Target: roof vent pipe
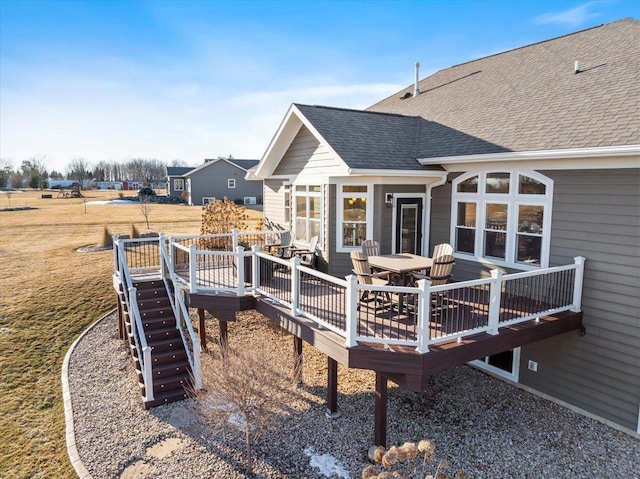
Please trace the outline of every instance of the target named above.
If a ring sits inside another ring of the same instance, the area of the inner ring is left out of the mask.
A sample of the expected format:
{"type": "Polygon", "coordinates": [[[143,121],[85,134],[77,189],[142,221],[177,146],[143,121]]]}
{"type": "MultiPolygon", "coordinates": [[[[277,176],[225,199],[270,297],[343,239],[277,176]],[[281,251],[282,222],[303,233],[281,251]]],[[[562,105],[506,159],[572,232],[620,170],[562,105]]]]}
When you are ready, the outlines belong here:
{"type": "Polygon", "coordinates": [[[580,72],[579,65],[579,61],[576,60],[574,64],[574,74],[576,74],[580,72]]]}
{"type": "Polygon", "coordinates": [[[415,66],[415,83],[414,92],[413,96],[415,97],[419,95],[420,94],[419,85],[419,71],[420,63],[416,61],[415,66]]]}

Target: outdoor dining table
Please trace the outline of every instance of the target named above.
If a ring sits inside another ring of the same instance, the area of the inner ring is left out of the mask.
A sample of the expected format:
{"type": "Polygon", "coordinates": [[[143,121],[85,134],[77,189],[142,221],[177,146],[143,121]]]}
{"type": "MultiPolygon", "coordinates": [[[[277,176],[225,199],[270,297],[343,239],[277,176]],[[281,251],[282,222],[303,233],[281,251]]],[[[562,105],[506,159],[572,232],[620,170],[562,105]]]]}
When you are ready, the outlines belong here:
{"type": "Polygon", "coordinates": [[[408,273],[424,270],[429,270],[433,263],[432,258],[422,256],[409,253],[398,253],[375,256],[368,256],[369,265],[374,268],[387,271],[400,275],[402,285],[406,284],[406,277],[408,273]]]}
{"type": "MultiPolygon", "coordinates": [[[[432,266],[433,262],[432,258],[422,256],[409,253],[397,253],[395,254],[379,255],[369,256],[368,260],[370,267],[398,274],[400,279],[400,285],[407,285],[407,275],[413,272],[425,270],[429,270],[432,266]]],[[[399,294],[399,311],[403,312],[404,294],[399,294]]]]}

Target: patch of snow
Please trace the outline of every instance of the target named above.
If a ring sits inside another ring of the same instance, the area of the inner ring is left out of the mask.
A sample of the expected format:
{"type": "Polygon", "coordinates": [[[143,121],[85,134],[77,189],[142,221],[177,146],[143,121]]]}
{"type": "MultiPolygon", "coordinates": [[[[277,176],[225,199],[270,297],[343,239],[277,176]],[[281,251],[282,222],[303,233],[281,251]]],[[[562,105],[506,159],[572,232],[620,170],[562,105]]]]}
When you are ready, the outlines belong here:
{"type": "Polygon", "coordinates": [[[350,479],[350,475],[343,465],[339,463],[335,457],[329,454],[317,454],[312,446],[307,446],[304,450],[304,454],[310,457],[310,466],[314,468],[318,468],[321,474],[326,477],[331,477],[334,475],[346,479],[350,479]]]}
{"type": "Polygon", "coordinates": [[[105,200],[97,201],[99,200],[86,202],[87,205],[102,205],[123,204],[134,204],[132,201],[128,200],[122,200],[119,199],[115,200],[105,200]]]}

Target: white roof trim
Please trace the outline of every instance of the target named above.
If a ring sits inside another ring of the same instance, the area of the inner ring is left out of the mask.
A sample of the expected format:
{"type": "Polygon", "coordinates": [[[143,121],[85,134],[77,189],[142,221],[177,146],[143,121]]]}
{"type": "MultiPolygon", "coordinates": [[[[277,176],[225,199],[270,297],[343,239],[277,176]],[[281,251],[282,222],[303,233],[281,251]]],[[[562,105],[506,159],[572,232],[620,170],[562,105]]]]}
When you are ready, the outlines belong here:
{"type": "Polygon", "coordinates": [[[411,177],[434,177],[438,178],[447,176],[448,172],[444,171],[430,170],[402,170],[380,169],[356,169],[348,168],[345,175],[352,176],[372,176],[385,177],[389,176],[400,177],[404,176],[411,177]]]}
{"type": "Polygon", "coordinates": [[[186,178],[197,172],[218,162],[223,161],[237,168],[242,171],[246,174],[249,170],[243,168],[232,161],[228,159],[224,158],[216,158],[218,159],[213,159],[194,168],[185,174],[181,175],[182,178],[186,178]]]}
{"type": "Polygon", "coordinates": [[[428,158],[419,158],[417,161],[423,165],[430,165],[435,164],[442,165],[460,163],[470,163],[512,161],[516,160],[525,161],[556,159],[577,159],[599,157],[631,156],[640,154],[640,145],[627,145],[623,146],[616,146],[583,148],[548,150],[529,151],[483,154],[428,158]]]}

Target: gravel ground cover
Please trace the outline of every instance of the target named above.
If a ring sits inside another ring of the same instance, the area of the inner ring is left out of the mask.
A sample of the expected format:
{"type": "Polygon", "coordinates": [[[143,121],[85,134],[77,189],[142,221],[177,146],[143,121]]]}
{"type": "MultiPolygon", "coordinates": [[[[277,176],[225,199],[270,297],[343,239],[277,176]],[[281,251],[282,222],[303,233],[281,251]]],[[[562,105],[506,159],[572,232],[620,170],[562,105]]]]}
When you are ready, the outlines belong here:
{"type": "MultiPolygon", "coordinates": [[[[436,446],[436,461],[428,464],[427,472],[433,473],[440,459],[448,460],[450,475],[462,469],[470,478],[640,478],[640,441],[467,366],[461,366],[433,375],[427,392],[415,393],[402,390],[390,383],[388,405],[388,445],[399,445],[407,441],[431,440],[436,446]]],[[[117,335],[117,325],[114,316],[107,316],[82,338],[71,356],[69,364],[69,384],[72,400],[77,449],[84,464],[94,478],[245,478],[243,459],[244,448],[243,435],[203,422],[188,402],[175,403],[145,411],[142,406],[132,363],[117,335]]],[[[287,414],[277,418],[277,428],[259,438],[254,449],[254,478],[316,478],[327,477],[360,478],[363,469],[371,464],[366,456],[373,439],[374,376],[372,372],[339,368],[339,406],[342,416],[334,421],[325,417],[326,358],[308,345],[304,352],[304,384],[299,388],[287,414]]],[[[254,344],[255,338],[288,352],[292,349],[291,337],[277,330],[257,313],[238,314],[239,320],[229,325],[230,341],[235,346],[254,344]]],[[[216,321],[208,321],[208,341],[216,341],[216,321]]],[[[423,478],[410,468],[402,471],[406,477],[423,478]]]]}

